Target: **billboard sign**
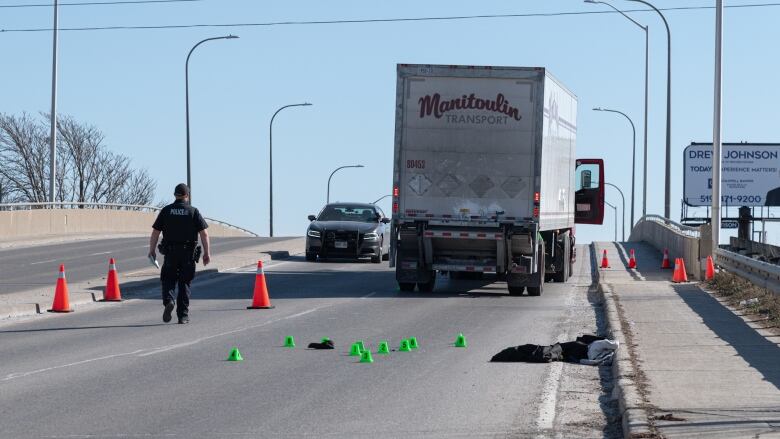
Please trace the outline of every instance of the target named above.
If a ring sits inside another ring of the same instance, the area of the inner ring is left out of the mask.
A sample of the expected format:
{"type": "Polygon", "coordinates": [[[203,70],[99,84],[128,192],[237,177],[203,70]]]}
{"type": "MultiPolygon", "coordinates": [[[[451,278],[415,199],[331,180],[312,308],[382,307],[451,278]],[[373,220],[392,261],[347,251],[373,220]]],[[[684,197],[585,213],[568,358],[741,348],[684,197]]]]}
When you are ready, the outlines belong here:
{"type": "MultiPolygon", "coordinates": [[[[780,206],[780,144],[738,143],[722,143],[721,197],[723,206],[780,206]]],[[[713,148],[711,143],[693,143],[684,149],[684,202],[690,206],[710,206],[712,194],[712,158],[713,148]]]]}

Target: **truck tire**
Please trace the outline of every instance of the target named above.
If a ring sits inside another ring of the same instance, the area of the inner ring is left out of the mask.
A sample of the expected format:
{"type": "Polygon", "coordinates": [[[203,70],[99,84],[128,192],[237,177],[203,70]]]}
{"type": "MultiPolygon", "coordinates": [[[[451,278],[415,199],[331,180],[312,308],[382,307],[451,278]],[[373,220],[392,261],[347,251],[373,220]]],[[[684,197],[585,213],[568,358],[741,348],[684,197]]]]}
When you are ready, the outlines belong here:
{"type": "Polygon", "coordinates": [[[305,256],[306,261],[312,262],[316,261],[317,257],[316,253],[312,252],[307,252],[306,251],[305,256]]]}
{"type": "Polygon", "coordinates": [[[381,256],[372,256],[371,258],[371,262],[377,264],[381,263],[381,259],[382,260],[381,256]]]}
{"type": "Polygon", "coordinates": [[[522,296],[525,290],[525,286],[509,286],[508,289],[510,296],[522,296]]]}
{"type": "Polygon", "coordinates": [[[545,260],[544,245],[541,245],[540,252],[541,257],[539,259],[539,277],[539,286],[527,286],[528,296],[538,296],[542,295],[545,276],[545,260]]]}
{"type": "Polygon", "coordinates": [[[433,291],[435,287],[436,277],[436,273],[434,272],[431,277],[429,281],[424,283],[417,283],[417,287],[420,292],[431,292],[433,291]]]}
{"type": "Polygon", "coordinates": [[[570,262],[571,248],[569,236],[570,235],[566,234],[563,240],[563,255],[561,262],[561,269],[552,275],[554,282],[564,283],[568,280],[569,276],[570,268],[570,262]]]}
{"type": "Polygon", "coordinates": [[[405,292],[410,292],[414,291],[415,285],[415,283],[398,283],[400,291],[405,292]]]}

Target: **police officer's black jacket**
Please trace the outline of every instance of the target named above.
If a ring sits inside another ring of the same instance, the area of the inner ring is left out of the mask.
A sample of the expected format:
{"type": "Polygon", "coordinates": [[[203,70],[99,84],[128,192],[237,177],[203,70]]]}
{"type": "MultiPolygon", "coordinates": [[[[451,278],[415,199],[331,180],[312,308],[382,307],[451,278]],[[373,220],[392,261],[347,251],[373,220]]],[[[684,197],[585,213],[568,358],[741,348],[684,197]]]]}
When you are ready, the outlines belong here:
{"type": "Polygon", "coordinates": [[[197,242],[199,232],[207,228],[208,226],[198,209],[192,206],[187,202],[183,200],[177,200],[173,203],[168,205],[161,209],[152,227],[156,230],[163,232],[163,239],[166,244],[193,244],[197,242]]]}

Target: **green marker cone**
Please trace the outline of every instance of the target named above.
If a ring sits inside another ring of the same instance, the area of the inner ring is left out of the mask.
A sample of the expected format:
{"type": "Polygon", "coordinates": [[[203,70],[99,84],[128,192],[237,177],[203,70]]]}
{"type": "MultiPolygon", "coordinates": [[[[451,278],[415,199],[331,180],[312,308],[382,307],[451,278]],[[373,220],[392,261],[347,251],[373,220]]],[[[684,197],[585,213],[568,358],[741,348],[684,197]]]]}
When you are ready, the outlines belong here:
{"type": "Polygon", "coordinates": [[[411,337],[407,340],[409,340],[409,344],[411,349],[418,349],[419,347],[416,337],[411,337]]]}
{"type": "Polygon", "coordinates": [[[379,344],[377,354],[382,355],[386,355],[390,354],[389,345],[387,341],[381,341],[379,344]]]}
{"type": "Polygon", "coordinates": [[[410,344],[408,339],[403,339],[400,344],[399,351],[404,352],[410,352],[411,350],[410,344]]]}
{"type": "Polygon", "coordinates": [[[241,354],[237,347],[233,347],[231,350],[228,358],[227,361],[243,361],[242,355],[241,354]]]}
{"type": "Polygon", "coordinates": [[[455,342],[455,347],[467,348],[467,342],[465,336],[461,333],[459,333],[455,342]]]}
{"type": "Polygon", "coordinates": [[[373,359],[370,351],[366,350],[361,355],[360,363],[373,363],[374,361],[373,359]]]}
{"type": "Polygon", "coordinates": [[[295,346],[294,336],[286,336],[285,338],[284,347],[290,348],[294,348],[295,346]]]}
{"type": "Polygon", "coordinates": [[[321,343],[325,343],[331,340],[330,339],[329,337],[324,337],[321,339],[321,343]]]}
{"type": "Polygon", "coordinates": [[[360,348],[361,353],[365,351],[366,351],[365,345],[363,340],[358,340],[356,343],[360,348]]]}
{"type": "Polygon", "coordinates": [[[359,344],[358,343],[354,343],[351,347],[350,354],[348,355],[353,356],[360,356],[362,355],[362,351],[359,344]]]}

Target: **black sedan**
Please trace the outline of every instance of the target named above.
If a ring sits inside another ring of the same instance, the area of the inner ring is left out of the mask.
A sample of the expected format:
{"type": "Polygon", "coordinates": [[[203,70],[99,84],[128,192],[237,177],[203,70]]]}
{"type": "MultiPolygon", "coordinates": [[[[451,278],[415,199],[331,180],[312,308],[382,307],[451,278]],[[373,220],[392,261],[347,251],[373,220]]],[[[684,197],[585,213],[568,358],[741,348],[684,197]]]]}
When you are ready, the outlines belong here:
{"type": "Polygon", "coordinates": [[[306,233],[306,260],[315,261],[318,257],[322,259],[329,258],[343,258],[356,259],[370,256],[372,263],[380,263],[382,259],[387,260],[389,252],[389,221],[380,208],[373,204],[357,203],[335,203],[326,205],[316,218],[313,214],[308,217],[311,222],[306,233]]]}

